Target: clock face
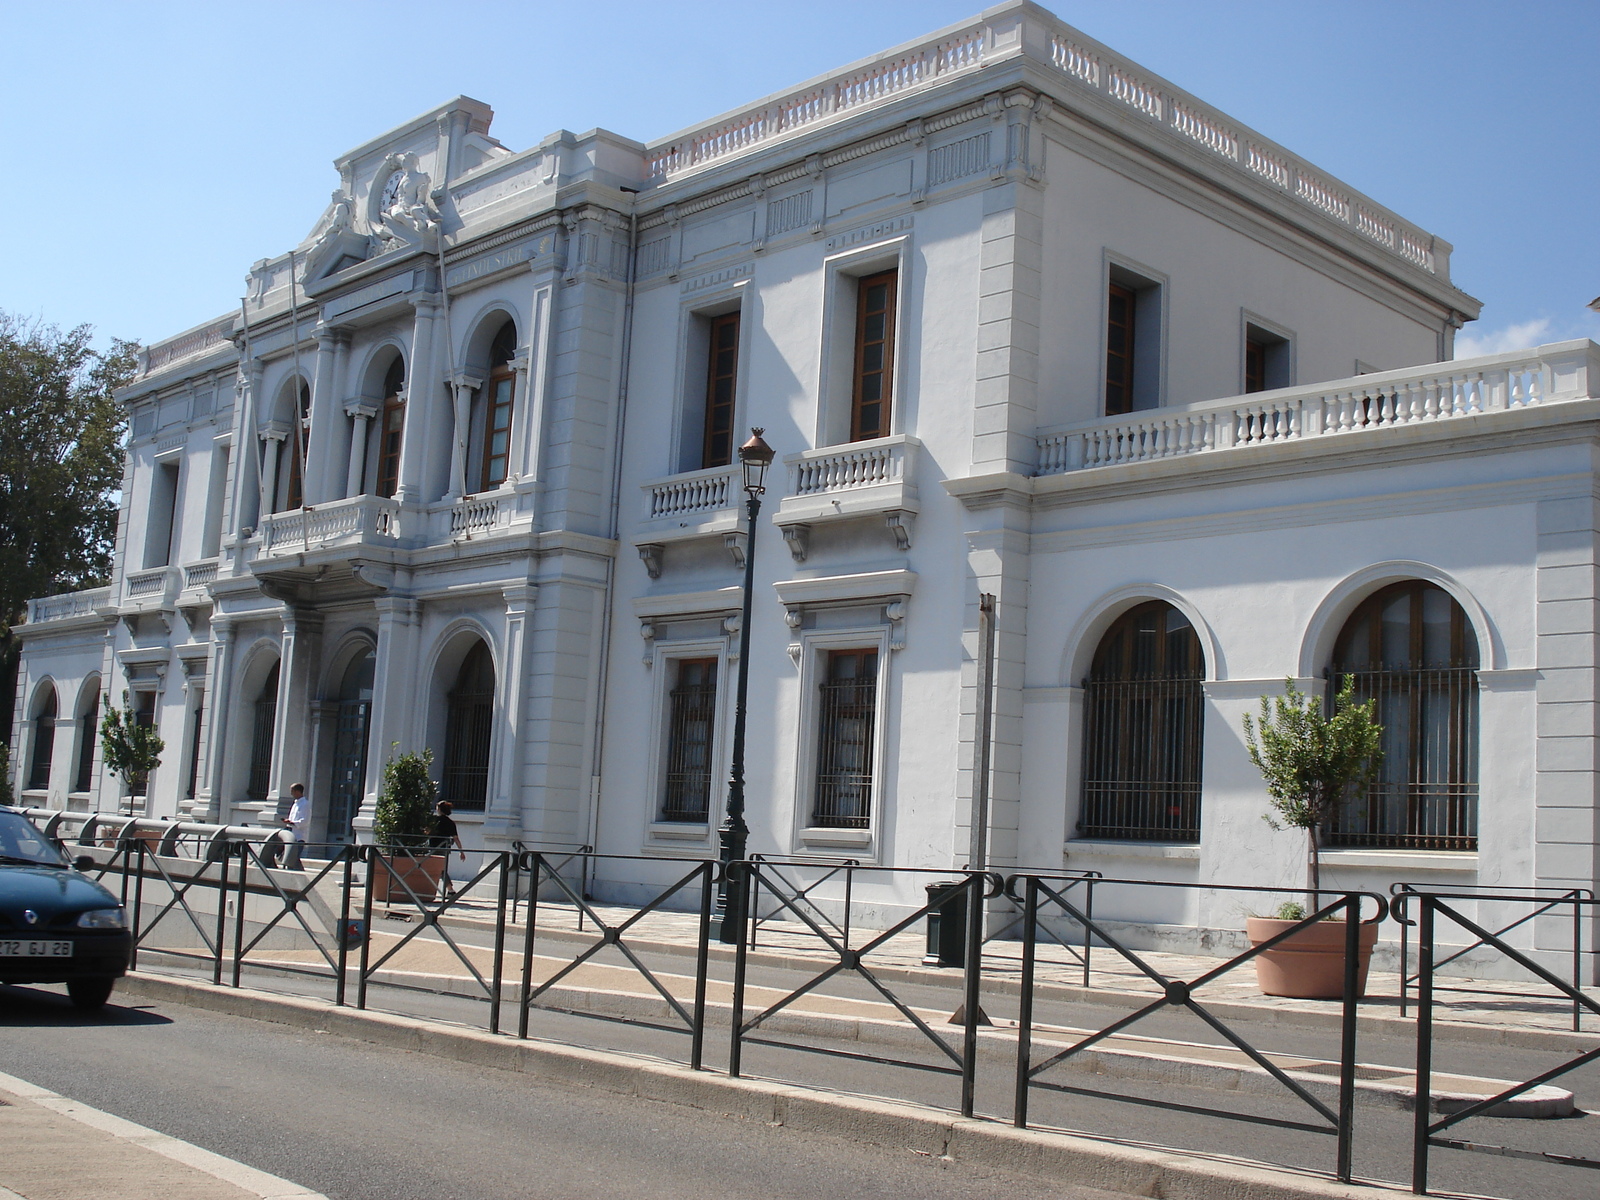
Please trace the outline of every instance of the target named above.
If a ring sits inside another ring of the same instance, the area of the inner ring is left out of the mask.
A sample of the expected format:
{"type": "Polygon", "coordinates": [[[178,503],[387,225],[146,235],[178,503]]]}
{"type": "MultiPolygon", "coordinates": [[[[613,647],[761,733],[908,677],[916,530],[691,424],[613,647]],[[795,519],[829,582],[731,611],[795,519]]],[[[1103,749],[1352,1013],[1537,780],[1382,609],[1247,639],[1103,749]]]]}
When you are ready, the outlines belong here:
{"type": "Polygon", "coordinates": [[[397,201],[404,178],[404,171],[395,171],[388,179],[383,188],[381,196],[380,211],[388,211],[397,201]]]}

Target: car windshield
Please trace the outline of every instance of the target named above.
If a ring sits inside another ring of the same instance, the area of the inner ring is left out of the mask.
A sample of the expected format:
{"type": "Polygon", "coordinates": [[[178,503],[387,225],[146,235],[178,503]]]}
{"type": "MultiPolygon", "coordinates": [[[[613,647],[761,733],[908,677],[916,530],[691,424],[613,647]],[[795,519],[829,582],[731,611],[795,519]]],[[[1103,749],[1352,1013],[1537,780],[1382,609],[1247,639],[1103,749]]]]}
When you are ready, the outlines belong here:
{"type": "Polygon", "coordinates": [[[62,867],[67,865],[65,857],[53,842],[28,820],[19,814],[0,811],[0,865],[39,865],[62,867]]]}

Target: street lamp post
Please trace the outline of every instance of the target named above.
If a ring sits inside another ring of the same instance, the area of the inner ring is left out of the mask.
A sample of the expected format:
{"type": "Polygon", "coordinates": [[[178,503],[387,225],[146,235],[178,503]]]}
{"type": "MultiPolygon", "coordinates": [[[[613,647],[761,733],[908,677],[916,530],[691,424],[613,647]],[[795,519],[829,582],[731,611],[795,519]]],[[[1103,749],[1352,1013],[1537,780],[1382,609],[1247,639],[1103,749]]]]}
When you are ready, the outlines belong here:
{"type": "Polygon", "coordinates": [[[719,829],[722,881],[719,888],[719,907],[723,910],[718,935],[722,943],[737,944],[744,934],[746,889],[743,880],[729,879],[729,865],[746,859],[749,828],[745,820],[745,757],[746,713],[749,667],[749,632],[751,627],[757,522],[766,471],[774,459],[774,451],[762,438],[763,428],[754,426],[751,438],[738,449],[747,501],[747,533],[744,558],[744,575],[732,757],[724,820],[719,829]]]}

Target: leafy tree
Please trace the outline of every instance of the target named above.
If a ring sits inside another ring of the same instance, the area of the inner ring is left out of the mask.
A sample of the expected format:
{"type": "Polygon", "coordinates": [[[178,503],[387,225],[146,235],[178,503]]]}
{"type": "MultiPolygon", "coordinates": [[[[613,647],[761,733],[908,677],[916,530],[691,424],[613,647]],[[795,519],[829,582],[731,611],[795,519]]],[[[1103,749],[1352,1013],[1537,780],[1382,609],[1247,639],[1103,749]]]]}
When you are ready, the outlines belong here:
{"type": "MultiPolygon", "coordinates": [[[[429,831],[428,821],[436,802],[437,786],[429,775],[434,755],[430,748],[422,751],[394,755],[385,764],[382,783],[376,805],[373,830],[376,845],[388,851],[414,850],[423,845],[429,831]]],[[[397,752],[400,745],[397,741],[393,746],[397,752]]]]}
{"type": "Polygon", "coordinates": [[[123,693],[123,710],[112,708],[109,696],[105,697],[101,733],[105,768],[123,780],[131,796],[147,781],[149,773],[159,766],[165,745],[154,724],[142,724],[136,710],[128,706],[128,692],[123,693]]]}
{"type": "MultiPolygon", "coordinates": [[[[1332,715],[1324,716],[1321,697],[1308,697],[1287,679],[1283,697],[1261,697],[1259,723],[1245,713],[1243,724],[1249,757],[1264,777],[1272,810],[1263,817],[1272,828],[1302,828],[1308,833],[1307,862],[1309,891],[1320,889],[1320,848],[1317,834],[1350,792],[1372,780],[1382,756],[1381,741],[1382,726],[1375,720],[1376,699],[1356,702],[1353,678],[1346,678],[1335,698],[1332,715]]],[[[1316,907],[1314,895],[1307,897],[1316,907]]]]}
{"type": "Polygon", "coordinates": [[[28,598],[103,584],[109,576],[115,534],[123,458],[124,412],[112,394],[136,373],[135,343],[116,340],[107,354],[91,348],[92,328],[83,325],[63,334],[57,327],[0,312],[0,487],[0,707],[7,734],[11,724],[17,654],[11,627],[22,618],[28,598]]]}

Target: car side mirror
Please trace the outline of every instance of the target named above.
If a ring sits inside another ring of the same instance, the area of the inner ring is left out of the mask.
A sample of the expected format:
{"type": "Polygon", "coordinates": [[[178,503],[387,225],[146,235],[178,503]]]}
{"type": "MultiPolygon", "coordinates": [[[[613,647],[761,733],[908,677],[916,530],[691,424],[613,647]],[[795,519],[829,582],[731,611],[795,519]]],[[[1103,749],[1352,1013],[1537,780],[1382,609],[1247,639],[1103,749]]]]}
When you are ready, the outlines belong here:
{"type": "Polygon", "coordinates": [[[73,860],[73,868],[81,872],[86,872],[95,869],[98,865],[97,861],[94,857],[87,855],[78,855],[73,860]]]}

